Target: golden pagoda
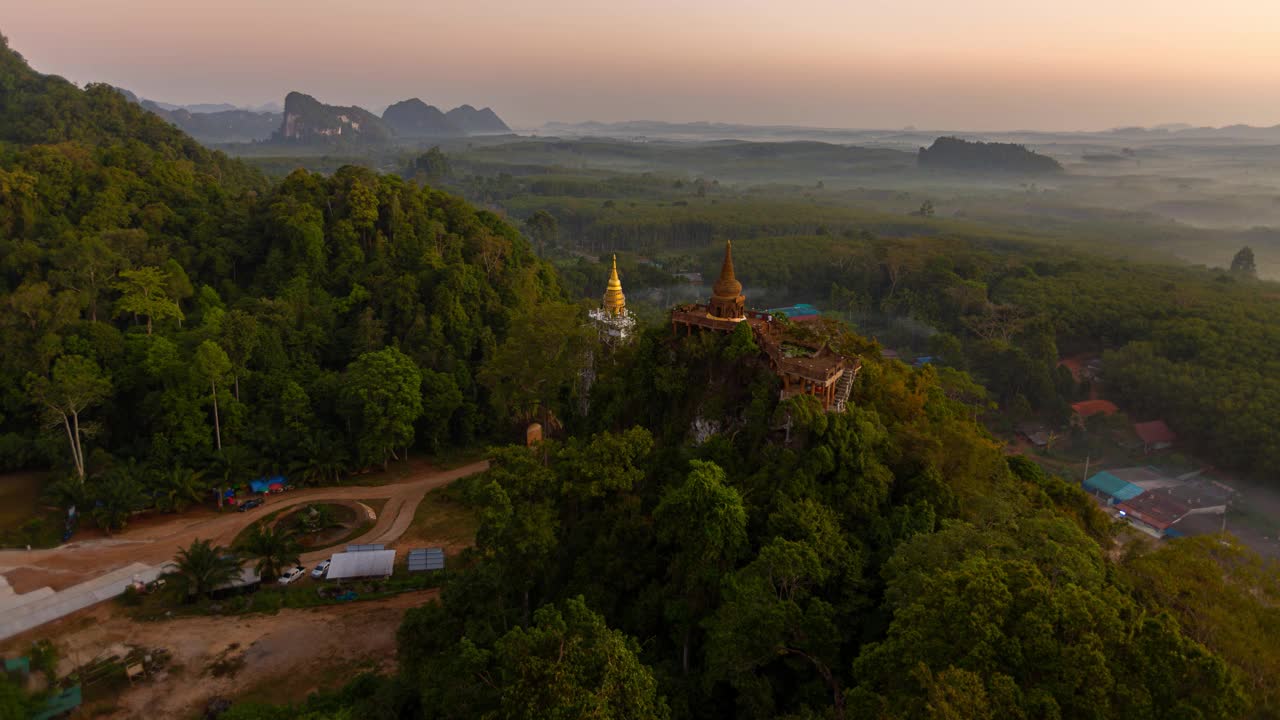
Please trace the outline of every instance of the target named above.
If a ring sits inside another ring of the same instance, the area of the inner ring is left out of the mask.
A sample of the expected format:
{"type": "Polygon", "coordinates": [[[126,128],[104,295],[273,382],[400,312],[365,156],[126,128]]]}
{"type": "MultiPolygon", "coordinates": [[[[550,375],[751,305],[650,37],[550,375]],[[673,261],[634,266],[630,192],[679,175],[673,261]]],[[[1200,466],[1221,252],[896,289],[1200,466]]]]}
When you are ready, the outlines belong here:
{"type": "Polygon", "coordinates": [[[610,345],[627,341],[633,335],[636,321],[629,313],[626,307],[625,298],[618,273],[615,254],[612,261],[612,265],[601,307],[590,311],[589,316],[596,323],[601,339],[610,345]]]}
{"type": "Polygon", "coordinates": [[[626,314],[625,299],[617,270],[616,255],[613,255],[611,271],[603,298],[603,309],[608,315],[617,316],[626,314]]]}
{"type": "Polygon", "coordinates": [[[745,297],[741,294],[742,285],[736,278],[733,265],[731,241],[726,241],[726,248],[720,276],[713,286],[713,292],[708,305],[708,315],[717,319],[739,321],[745,318],[745,297]]]}

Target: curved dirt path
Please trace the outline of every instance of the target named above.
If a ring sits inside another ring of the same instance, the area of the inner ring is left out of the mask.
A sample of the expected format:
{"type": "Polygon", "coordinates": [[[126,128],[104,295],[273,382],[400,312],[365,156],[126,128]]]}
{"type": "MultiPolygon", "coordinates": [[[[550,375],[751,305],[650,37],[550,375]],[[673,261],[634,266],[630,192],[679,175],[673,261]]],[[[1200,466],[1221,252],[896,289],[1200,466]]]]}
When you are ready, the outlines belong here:
{"type": "MultiPolygon", "coordinates": [[[[25,593],[45,585],[59,589],[80,583],[136,563],[158,565],[170,561],[178,551],[198,539],[207,539],[218,545],[229,545],[240,531],[265,514],[305,503],[329,500],[387,499],[372,529],[348,544],[388,543],[399,537],[411,524],[417,507],[428,492],[460,478],[481,472],[488,468],[488,461],[484,460],[446,471],[426,471],[395,483],[375,486],[354,485],[304,489],[267,497],[264,506],[249,512],[201,513],[175,516],[129,529],[113,537],[74,542],[51,549],[0,551],[0,575],[6,578],[16,591],[25,593]]],[[[304,565],[332,554],[331,549],[307,553],[301,557],[304,565]]]]}

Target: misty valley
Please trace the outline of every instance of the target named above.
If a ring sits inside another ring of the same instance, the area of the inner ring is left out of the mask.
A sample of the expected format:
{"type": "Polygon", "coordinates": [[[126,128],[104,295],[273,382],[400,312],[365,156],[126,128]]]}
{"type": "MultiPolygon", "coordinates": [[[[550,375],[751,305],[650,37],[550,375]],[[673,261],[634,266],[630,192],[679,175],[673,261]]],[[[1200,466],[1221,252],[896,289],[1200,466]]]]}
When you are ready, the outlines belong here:
{"type": "Polygon", "coordinates": [[[508,119],[507,97],[468,89],[475,106],[417,97],[365,108],[306,75],[277,104],[169,103],[118,77],[79,85],[28,62],[18,35],[0,41],[0,658],[0,720],[61,717],[355,720],[746,718],[794,720],[1280,718],[1280,126],[1170,124],[1097,130],[860,129],[773,123],[508,119]]]}

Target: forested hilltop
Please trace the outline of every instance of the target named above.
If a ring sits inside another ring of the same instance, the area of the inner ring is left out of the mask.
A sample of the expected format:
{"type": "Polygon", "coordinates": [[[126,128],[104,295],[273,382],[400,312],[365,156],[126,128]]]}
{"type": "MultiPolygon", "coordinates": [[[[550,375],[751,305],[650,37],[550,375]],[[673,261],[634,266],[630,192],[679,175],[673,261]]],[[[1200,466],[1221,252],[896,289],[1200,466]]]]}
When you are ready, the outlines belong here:
{"type": "Polygon", "coordinates": [[[518,316],[536,303],[559,296],[557,280],[510,225],[447,194],[353,167],[326,177],[299,171],[273,186],[242,163],[212,152],[107,86],[79,89],[59,78],[39,75],[5,45],[0,54],[0,299],[6,350],[0,363],[0,464],[8,468],[56,467],[67,476],[58,491],[65,502],[93,506],[102,526],[112,529],[141,507],[183,505],[204,498],[208,487],[257,472],[287,470],[299,480],[320,480],[397,457],[415,443],[431,448],[476,441],[502,422],[474,375],[518,316]]]}
{"type": "MultiPolygon", "coordinates": [[[[779,382],[746,322],[732,332],[673,335],[664,322],[611,349],[602,345],[578,306],[562,301],[562,281],[516,229],[498,216],[417,181],[448,176],[448,158],[427,154],[410,180],[344,166],[327,177],[298,170],[273,183],[236,161],[208,151],[104,86],[84,90],[32,72],[17,55],[0,46],[4,128],[0,162],[0,298],[6,351],[0,359],[0,460],[9,467],[54,468],[53,501],[77,505],[109,532],[142,507],[177,511],[222,484],[285,468],[299,482],[322,482],[420,450],[501,438],[536,416],[551,437],[537,446],[495,446],[490,471],[457,482],[449,491],[479,517],[474,547],[451,559],[439,598],[408,612],[398,633],[397,669],[316,693],[299,708],[237,703],[221,719],[489,718],[1099,718],[1271,718],[1280,711],[1276,572],[1223,537],[1153,550],[1141,541],[1118,545],[1114,526],[1082,490],[1005,451],[977,420],[990,404],[963,365],[988,350],[979,342],[941,340],[959,361],[917,368],[883,357],[879,344],[826,317],[793,332],[862,364],[845,410],[832,413],[804,394],[780,402],[779,382]]],[[[1054,337],[1044,323],[977,323],[1010,302],[1031,304],[1036,277],[1080,281],[1069,261],[1011,262],[995,254],[1007,237],[958,252],[968,238],[930,238],[936,247],[850,228],[809,237],[753,240],[740,262],[782,288],[804,284],[850,306],[871,304],[969,328],[997,328],[991,352],[1031,378],[1014,396],[1040,390],[1054,337]],[[835,269],[866,278],[835,283],[835,269]]],[[[553,214],[525,218],[523,231],[547,254],[561,242],[553,214]]],[[[714,182],[688,187],[683,203],[717,200],[714,182]]],[[[677,250],[699,264],[706,245],[692,241],[677,250]]]]}
{"type": "Polygon", "coordinates": [[[663,328],[600,363],[583,431],[539,451],[513,447],[494,450],[492,471],[464,482],[463,493],[481,517],[476,546],[451,574],[440,600],[409,612],[399,633],[399,672],[391,677],[366,676],[339,692],[320,693],[299,709],[243,704],[229,711],[228,719],[290,718],[770,718],[1218,718],[1271,717],[1276,697],[1265,676],[1276,655],[1236,633],[1275,633],[1253,592],[1275,593],[1276,584],[1260,585],[1241,550],[1210,541],[1175,557],[1157,554],[1113,561],[1110,522],[1084,493],[1019,457],[1008,459],[934,371],[875,360],[867,341],[830,326],[826,340],[839,351],[869,353],[846,412],[829,414],[808,396],[778,403],[778,382],[746,332],[673,337],[663,328]],[[695,423],[717,429],[704,443],[692,439],[695,423]],[[1188,598],[1173,615],[1163,605],[1173,596],[1188,598]],[[1192,578],[1176,569],[1193,557],[1198,569],[1192,578]],[[1234,616],[1209,612],[1217,602],[1234,608],[1234,616]]]}
{"type": "Polygon", "coordinates": [[[1019,144],[969,141],[954,137],[940,137],[929,147],[920,149],[918,155],[919,167],[968,171],[996,171],[1028,174],[1061,172],[1063,168],[1060,163],[1052,158],[1034,152],[1019,144]]]}

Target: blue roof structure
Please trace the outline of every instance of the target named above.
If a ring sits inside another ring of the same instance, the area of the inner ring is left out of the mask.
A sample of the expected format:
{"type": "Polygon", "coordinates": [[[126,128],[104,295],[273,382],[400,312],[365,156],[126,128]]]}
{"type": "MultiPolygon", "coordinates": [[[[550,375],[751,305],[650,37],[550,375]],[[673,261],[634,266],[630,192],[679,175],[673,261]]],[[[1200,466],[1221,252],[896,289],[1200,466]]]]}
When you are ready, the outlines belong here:
{"type": "Polygon", "coordinates": [[[1107,495],[1118,501],[1125,501],[1133,499],[1144,492],[1143,488],[1123,480],[1107,471],[1102,471],[1084,481],[1084,488],[1107,495]]]}
{"type": "Polygon", "coordinates": [[[817,316],[819,312],[818,308],[810,304],[804,303],[778,308],[771,308],[766,311],[771,314],[776,313],[781,313],[790,318],[817,316]]]}
{"type": "Polygon", "coordinates": [[[287,482],[285,477],[281,475],[270,477],[264,477],[250,481],[250,487],[252,492],[261,493],[265,493],[269,491],[270,486],[276,484],[283,485],[287,482]]]}

